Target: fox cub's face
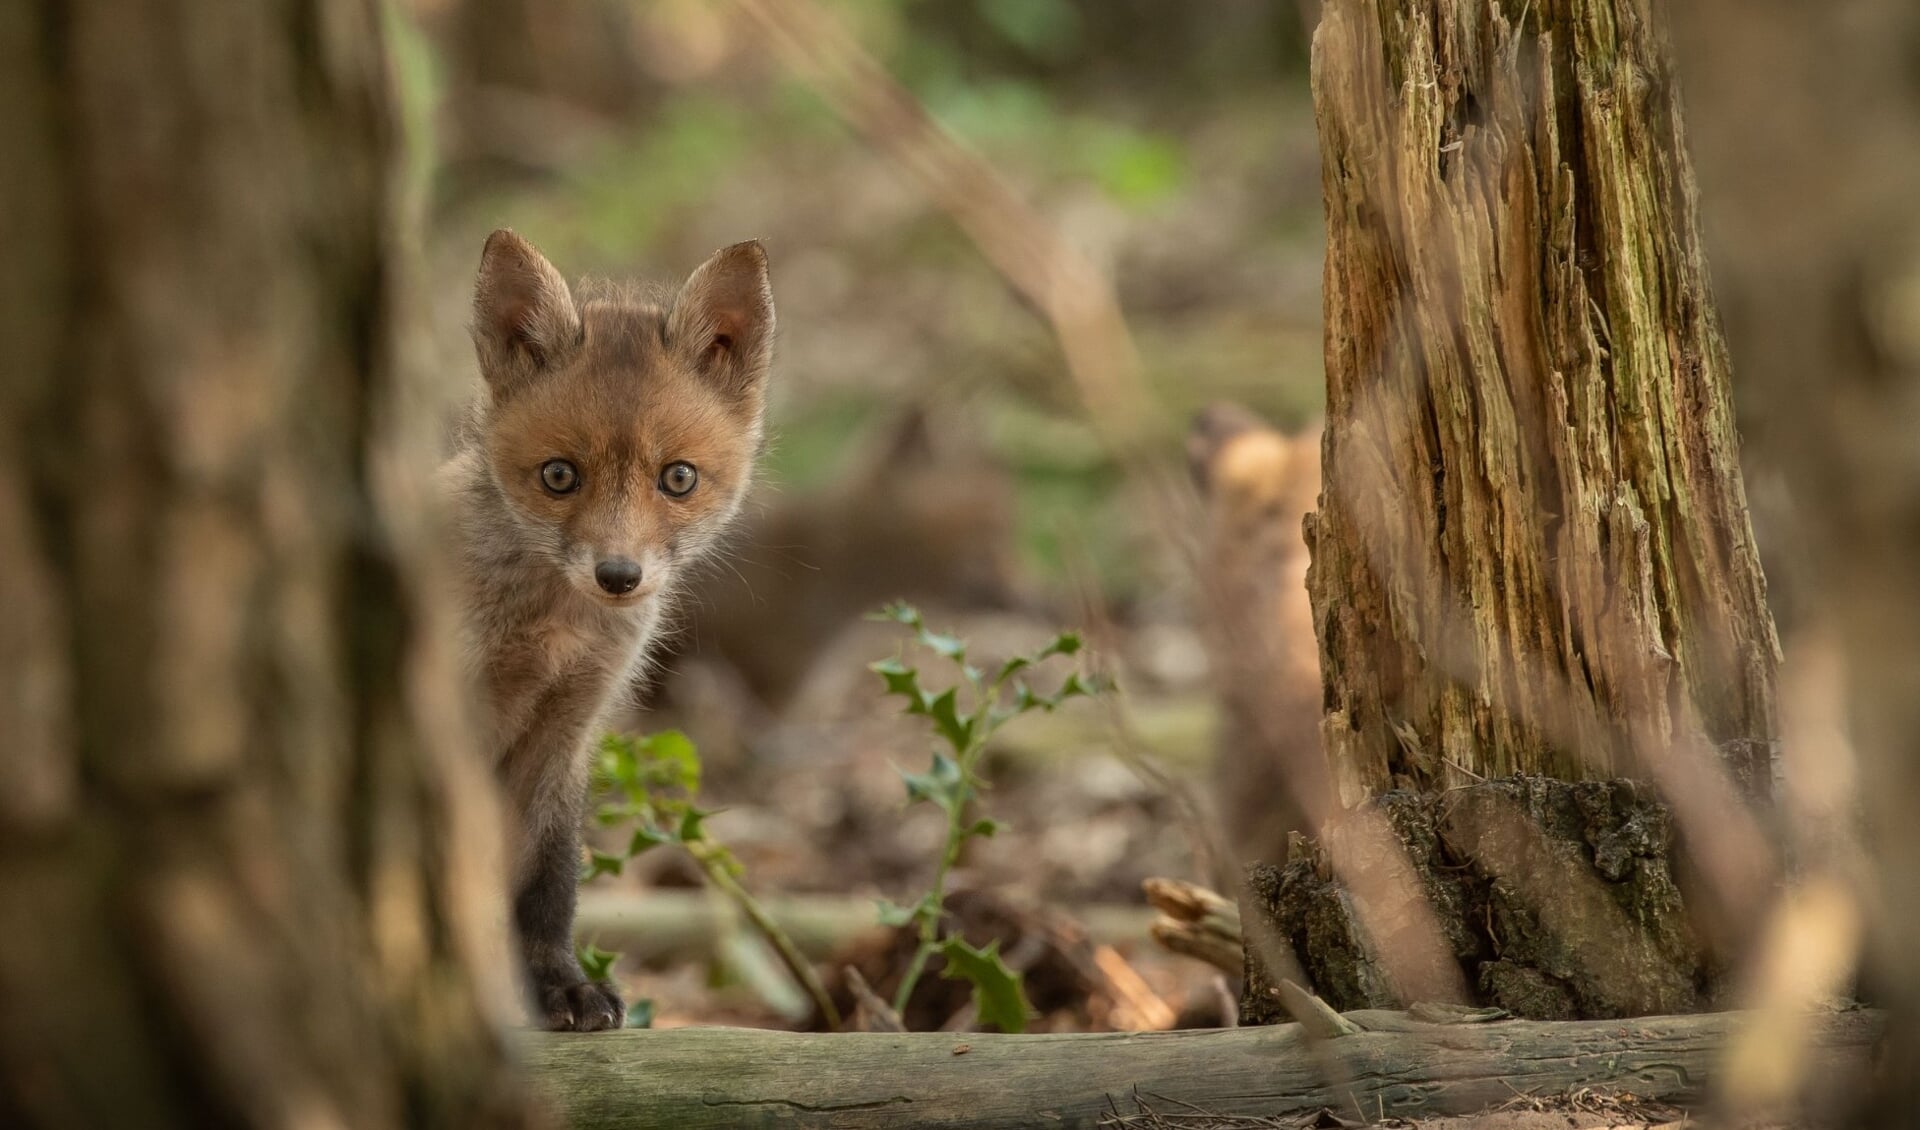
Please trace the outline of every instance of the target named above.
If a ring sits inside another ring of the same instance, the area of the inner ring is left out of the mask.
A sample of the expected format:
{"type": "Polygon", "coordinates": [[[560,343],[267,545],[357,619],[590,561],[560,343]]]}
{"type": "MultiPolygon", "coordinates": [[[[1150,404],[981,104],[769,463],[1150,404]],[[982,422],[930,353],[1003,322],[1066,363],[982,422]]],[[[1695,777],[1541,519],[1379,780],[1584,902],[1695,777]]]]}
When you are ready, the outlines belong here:
{"type": "Polygon", "coordinates": [[[1321,487],[1319,426],[1292,435],[1282,434],[1239,405],[1220,403],[1208,407],[1196,417],[1187,437],[1187,453],[1193,477],[1207,500],[1212,522],[1231,540],[1243,546],[1259,540],[1262,531],[1276,531],[1290,545],[1298,544],[1302,517],[1316,507],[1321,487]]]}
{"type": "Polygon", "coordinates": [[[687,565],[709,551],[742,502],[759,444],[774,324],[766,257],[758,242],[731,245],[697,269],[676,294],[654,302],[628,293],[588,293],[578,303],[562,277],[529,243],[503,229],[486,243],[476,288],[474,338],[490,398],[482,435],[487,460],[521,532],[577,591],[604,604],[637,606],[682,578],[687,565]]]}

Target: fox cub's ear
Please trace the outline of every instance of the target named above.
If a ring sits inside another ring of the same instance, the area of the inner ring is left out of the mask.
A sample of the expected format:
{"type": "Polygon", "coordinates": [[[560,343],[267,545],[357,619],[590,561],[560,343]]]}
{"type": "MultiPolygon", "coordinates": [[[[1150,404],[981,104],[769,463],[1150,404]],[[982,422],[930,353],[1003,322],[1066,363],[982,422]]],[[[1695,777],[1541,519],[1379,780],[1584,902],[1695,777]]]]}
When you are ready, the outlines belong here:
{"type": "Polygon", "coordinates": [[[502,389],[539,371],[577,344],[581,336],[581,322],[565,279],[532,245],[508,229],[494,231],[486,242],[475,288],[473,334],[483,375],[492,388],[502,389]]]}
{"type": "Polygon", "coordinates": [[[1214,402],[1196,415],[1191,424],[1186,441],[1186,454],[1194,483],[1204,493],[1212,487],[1218,457],[1232,441],[1249,432],[1270,430],[1263,420],[1246,408],[1230,402],[1214,402]]]}
{"type": "Polygon", "coordinates": [[[763,402],[765,381],[770,364],[775,323],[766,252],[757,241],[747,241],[723,248],[693,272],[674,301],[667,323],[668,344],[721,389],[757,410],[763,402]]]}

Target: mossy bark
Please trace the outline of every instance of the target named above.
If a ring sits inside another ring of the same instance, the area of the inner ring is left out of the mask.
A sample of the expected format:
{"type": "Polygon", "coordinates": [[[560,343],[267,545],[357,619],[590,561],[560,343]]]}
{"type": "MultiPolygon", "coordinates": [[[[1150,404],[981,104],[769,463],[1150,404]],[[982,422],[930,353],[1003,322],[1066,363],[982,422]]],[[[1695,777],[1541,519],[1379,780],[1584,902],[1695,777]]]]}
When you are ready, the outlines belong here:
{"type": "Polygon", "coordinates": [[[1769,787],[1778,649],[1749,525],[1729,395],[1729,370],[1700,245],[1694,188],[1666,47],[1653,0],[1330,0],[1314,44],[1313,88],[1321,138],[1327,221],[1325,493],[1307,532],[1314,557],[1309,576],[1326,692],[1321,732],[1345,804],[1397,787],[1428,789],[1521,772],[1570,779],[1636,775],[1680,742],[1710,741],[1754,793],[1769,787]]]}
{"type": "Polygon", "coordinates": [[[375,507],[376,446],[397,365],[391,114],[377,3],[304,0],[19,1],[0,9],[0,191],[9,223],[0,289],[0,767],[0,1122],[8,1126],[496,1126],[527,1122],[478,970],[488,955],[490,801],[483,770],[427,714],[454,715],[451,674],[375,507]]]}

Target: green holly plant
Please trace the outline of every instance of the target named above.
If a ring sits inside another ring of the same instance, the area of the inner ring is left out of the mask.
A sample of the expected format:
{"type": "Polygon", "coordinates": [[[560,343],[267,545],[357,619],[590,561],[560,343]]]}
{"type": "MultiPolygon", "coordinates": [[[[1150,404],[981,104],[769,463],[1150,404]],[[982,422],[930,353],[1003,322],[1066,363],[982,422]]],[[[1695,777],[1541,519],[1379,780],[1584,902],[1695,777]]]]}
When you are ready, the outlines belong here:
{"type": "MultiPolygon", "coordinates": [[[[704,820],[715,813],[698,805],[701,763],[696,745],[681,731],[668,730],[646,735],[607,734],[596,751],[595,778],[606,799],[596,810],[595,819],[605,827],[630,826],[632,830],[624,847],[613,852],[591,850],[580,881],[584,883],[605,874],[620,874],[627,861],[664,844],[681,849],[697,864],[708,883],[734,902],[774,949],[789,972],[807,992],[832,1030],[841,1028],[841,1018],[818,975],[787,934],[743,884],[745,868],[727,846],[710,835],[704,820]]],[[[581,967],[596,979],[605,979],[618,955],[601,950],[590,942],[580,948],[581,967]]]]}
{"type": "Polygon", "coordinates": [[[883,679],[887,693],[905,700],[905,714],[926,718],[936,740],[929,767],[923,774],[902,771],[909,803],[930,803],[946,814],[946,833],[930,890],[911,907],[880,900],[880,919],[885,925],[917,928],[919,942],[891,1003],[895,1013],[903,1013],[929,958],[938,953],[945,959],[941,976],[970,982],[978,1018],[1007,1032],[1022,1032],[1032,1010],[1025,997],[1021,975],[1007,967],[998,951],[998,940],[976,949],[957,933],[942,934],[947,881],[969,839],[992,836],[999,827],[992,819],[972,817],[974,803],[985,784],[979,775],[979,762],[992,737],[1007,723],[1031,711],[1052,711],[1068,700],[1110,690],[1108,682],[1075,668],[1050,695],[1036,692],[1028,680],[1036,666],[1054,656],[1076,657],[1084,650],[1079,634],[1064,631],[1036,651],[1006,660],[991,675],[969,662],[965,640],[929,630],[917,608],[894,602],[868,618],[902,624],[911,631],[910,642],[956,670],[960,680],[937,691],[925,685],[924,672],[899,655],[869,665],[883,679]]]}

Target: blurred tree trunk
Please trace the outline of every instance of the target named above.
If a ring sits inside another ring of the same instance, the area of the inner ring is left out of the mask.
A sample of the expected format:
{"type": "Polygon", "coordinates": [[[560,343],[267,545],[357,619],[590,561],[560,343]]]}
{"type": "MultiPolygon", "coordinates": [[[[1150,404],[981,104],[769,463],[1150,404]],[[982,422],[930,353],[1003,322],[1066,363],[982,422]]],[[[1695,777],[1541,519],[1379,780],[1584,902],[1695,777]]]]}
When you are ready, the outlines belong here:
{"type": "Polygon", "coordinates": [[[10,1126],[494,1126],[526,1121],[496,1025],[490,954],[491,794],[449,730],[420,719],[457,701],[429,606],[413,598],[373,508],[376,430],[384,427],[397,363],[392,120],[377,4],[307,0],[20,1],[0,6],[0,199],[6,200],[0,305],[0,831],[0,1123],[10,1126]]]}
{"type": "Polygon", "coordinates": [[[1652,0],[1502,0],[1496,3],[1331,0],[1315,41],[1313,82],[1327,207],[1325,497],[1311,528],[1311,588],[1326,694],[1323,736],[1344,803],[1400,786],[1428,789],[1521,772],[1571,779],[1640,775],[1678,746],[1708,742],[1752,792],[1770,787],[1777,648],[1741,481],[1726,358],[1701,250],[1691,173],[1663,35],[1652,0]]]}
{"type": "MultiPolygon", "coordinates": [[[[1920,106],[1920,10],[1911,0],[1846,0],[1826,5],[1702,0],[1676,8],[1686,93],[1699,121],[1701,169],[1733,349],[1743,374],[1742,399],[1764,461],[1785,470],[1793,505],[1778,535],[1804,570],[1794,601],[1813,631],[1836,636],[1846,663],[1844,691],[1878,885],[1869,992],[1892,1007],[1894,1023],[1875,1126],[1909,1126],[1920,1101],[1920,837],[1920,470],[1920,106]]],[[[1822,764],[1831,779],[1805,782],[1811,792],[1847,782],[1850,767],[1822,764]]]]}

